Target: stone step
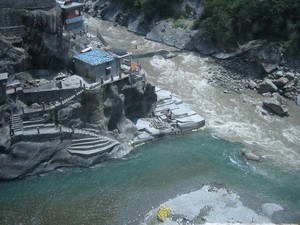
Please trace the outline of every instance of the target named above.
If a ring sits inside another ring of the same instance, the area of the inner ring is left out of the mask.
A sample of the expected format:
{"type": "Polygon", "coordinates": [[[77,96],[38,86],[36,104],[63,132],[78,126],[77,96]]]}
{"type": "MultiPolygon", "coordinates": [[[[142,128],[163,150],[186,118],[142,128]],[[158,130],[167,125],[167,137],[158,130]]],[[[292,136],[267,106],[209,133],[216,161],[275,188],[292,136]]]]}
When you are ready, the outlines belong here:
{"type": "Polygon", "coordinates": [[[73,144],[78,143],[83,143],[91,141],[95,141],[99,140],[100,137],[87,137],[89,138],[84,138],[76,139],[72,140],[72,144],[75,143],[73,144]]]}
{"type": "Polygon", "coordinates": [[[44,124],[35,124],[31,125],[26,125],[24,126],[23,124],[24,129],[37,129],[37,127],[42,128],[44,127],[44,124]]]}
{"type": "Polygon", "coordinates": [[[70,150],[75,150],[86,151],[94,149],[103,148],[105,149],[112,145],[113,145],[113,146],[118,144],[118,142],[108,142],[99,144],[92,145],[76,146],[70,145],[72,146],[67,148],[70,150]]]}
{"type": "Polygon", "coordinates": [[[23,129],[19,128],[13,128],[15,132],[19,131],[23,132],[23,129]]]}
{"type": "Polygon", "coordinates": [[[72,145],[71,145],[72,147],[79,146],[85,146],[90,145],[103,144],[109,141],[110,140],[101,139],[97,139],[99,140],[89,141],[77,143],[73,143],[73,142],[72,140],[72,145]]]}
{"type": "Polygon", "coordinates": [[[104,148],[98,148],[87,150],[74,150],[70,148],[66,149],[72,154],[73,154],[89,156],[96,154],[105,152],[110,150],[117,145],[119,144],[117,143],[113,143],[109,145],[104,148]]]}
{"type": "Polygon", "coordinates": [[[38,124],[43,124],[44,122],[44,120],[36,120],[32,121],[23,121],[23,124],[24,126],[38,124]]]}
{"type": "Polygon", "coordinates": [[[14,118],[13,121],[15,123],[22,123],[24,122],[20,119],[18,119],[14,118]]]}

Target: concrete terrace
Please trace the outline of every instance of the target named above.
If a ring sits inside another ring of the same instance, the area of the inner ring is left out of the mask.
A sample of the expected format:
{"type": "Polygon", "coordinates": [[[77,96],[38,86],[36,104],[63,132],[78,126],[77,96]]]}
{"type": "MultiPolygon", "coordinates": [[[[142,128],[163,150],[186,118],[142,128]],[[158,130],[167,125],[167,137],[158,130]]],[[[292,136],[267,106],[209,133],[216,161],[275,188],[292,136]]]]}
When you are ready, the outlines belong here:
{"type": "Polygon", "coordinates": [[[157,104],[155,110],[155,118],[141,118],[136,121],[136,125],[140,134],[133,140],[133,144],[137,144],[142,143],[146,141],[152,140],[157,137],[169,134],[174,134],[179,133],[186,132],[198,129],[205,125],[205,120],[199,115],[194,111],[177,96],[168,91],[162,89],[156,86],[157,104]]]}
{"type": "MultiPolygon", "coordinates": [[[[72,82],[62,81],[62,88],[56,88],[40,91],[42,87],[27,89],[27,93],[30,92],[33,94],[50,91],[53,92],[57,92],[61,90],[68,90],[75,91],[74,94],[66,98],[61,97],[51,105],[45,104],[38,105],[37,108],[27,106],[22,107],[19,114],[13,114],[11,117],[11,134],[13,143],[23,140],[47,140],[60,137],[61,138],[73,139],[71,145],[66,149],[70,154],[79,155],[83,157],[92,157],[97,154],[101,154],[109,151],[120,144],[118,141],[99,134],[99,131],[92,129],[80,129],[71,127],[67,127],[60,124],[46,123],[43,119],[23,121],[22,117],[35,117],[36,113],[41,113],[50,111],[55,112],[55,109],[59,109],[63,107],[71,101],[78,100],[85,90],[93,90],[101,88],[103,86],[125,79],[134,79],[132,80],[142,79],[142,75],[134,74],[120,74],[117,76],[110,76],[104,80],[90,84],[84,81],[84,79],[78,76],[72,77],[71,75],[72,82]]],[[[8,89],[7,94],[10,95],[17,95],[24,90],[20,87],[8,89]]]]}

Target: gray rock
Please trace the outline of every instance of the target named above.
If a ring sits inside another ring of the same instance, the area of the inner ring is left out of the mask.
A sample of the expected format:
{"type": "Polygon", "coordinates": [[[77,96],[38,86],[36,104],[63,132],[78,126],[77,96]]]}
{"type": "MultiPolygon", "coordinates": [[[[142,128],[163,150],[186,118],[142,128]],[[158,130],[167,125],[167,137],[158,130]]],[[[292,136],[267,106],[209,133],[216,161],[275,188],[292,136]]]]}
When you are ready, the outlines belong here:
{"type": "Polygon", "coordinates": [[[222,52],[214,54],[212,55],[218,59],[230,59],[234,57],[242,54],[249,51],[255,50],[260,48],[267,42],[264,40],[252,40],[243,45],[239,46],[239,49],[233,52],[222,52]]]}
{"type": "Polygon", "coordinates": [[[285,209],[281,206],[277,204],[273,203],[266,203],[262,205],[262,210],[264,214],[268,216],[272,216],[275,212],[282,211],[285,209]]]}
{"type": "Polygon", "coordinates": [[[141,14],[134,17],[130,18],[129,23],[127,28],[129,32],[130,31],[141,35],[146,35],[149,29],[148,25],[144,21],[145,19],[143,14],[141,14]]]}
{"type": "Polygon", "coordinates": [[[191,31],[182,27],[177,27],[173,26],[172,22],[170,22],[167,20],[162,20],[156,24],[146,36],[146,38],[150,40],[164,43],[171,46],[174,46],[180,49],[186,49],[188,45],[191,40],[192,35],[196,32],[195,31],[191,31]]]}
{"type": "Polygon", "coordinates": [[[70,104],[66,107],[59,110],[58,113],[58,119],[60,123],[66,124],[68,122],[77,115],[78,115],[79,111],[80,107],[81,109],[81,104],[79,102],[75,102],[70,104]]]}
{"type": "Polygon", "coordinates": [[[263,115],[267,115],[268,114],[267,110],[266,110],[262,107],[261,106],[257,106],[257,108],[258,112],[259,112],[263,115]]]}
{"type": "Polygon", "coordinates": [[[200,28],[192,37],[191,41],[185,46],[185,49],[190,50],[196,50],[200,53],[206,55],[211,55],[216,53],[219,52],[219,51],[213,43],[213,42],[206,38],[203,31],[200,28]]]}
{"type": "Polygon", "coordinates": [[[269,109],[275,113],[282,116],[287,115],[288,111],[289,110],[287,105],[285,101],[278,93],[274,93],[272,97],[267,99],[263,101],[263,106],[269,109]]]}
{"type": "Polygon", "coordinates": [[[0,130],[0,137],[1,135],[0,142],[0,153],[7,153],[9,151],[10,143],[11,145],[11,140],[9,132],[9,127],[5,125],[4,121],[2,121],[0,125],[1,125],[0,130]]]}
{"type": "Polygon", "coordinates": [[[279,71],[276,71],[274,75],[277,77],[275,78],[279,78],[284,76],[284,72],[281,70],[277,70],[279,71]]]}
{"type": "Polygon", "coordinates": [[[274,92],[276,92],[277,91],[277,87],[276,86],[271,80],[267,79],[265,79],[258,87],[258,93],[274,92]]]}
{"type": "Polygon", "coordinates": [[[272,97],[272,93],[268,92],[264,93],[262,93],[262,96],[267,97],[272,97]]]}
{"type": "Polygon", "coordinates": [[[256,161],[261,161],[261,157],[251,152],[249,152],[243,151],[242,154],[247,160],[256,161]]]}
{"type": "Polygon", "coordinates": [[[276,84],[280,86],[285,86],[290,80],[286,77],[280,77],[280,78],[276,80],[276,84]]]}
{"type": "Polygon", "coordinates": [[[23,70],[27,68],[28,66],[30,57],[28,53],[22,48],[17,48],[13,46],[10,42],[6,41],[2,35],[0,35],[0,73],[2,72],[6,72],[13,73],[17,70],[23,70]]]}
{"type": "Polygon", "coordinates": [[[275,70],[276,70],[280,63],[282,59],[283,55],[282,51],[282,47],[279,43],[273,42],[271,42],[266,44],[259,50],[257,57],[258,62],[262,67],[266,73],[270,73],[275,70]]]}
{"type": "Polygon", "coordinates": [[[296,103],[299,107],[300,105],[300,94],[297,95],[296,103]]]}
{"type": "Polygon", "coordinates": [[[295,78],[295,74],[289,71],[290,72],[286,72],[285,75],[287,79],[292,80],[295,78]]]}
{"type": "Polygon", "coordinates": [[[163,57],[166,59],[173,58],[177,56],[175,53],[169,52],[163,57]]]}
{"type": "Polygon", "coordinates": [[[253,89],[257,88],[257,83],[252,80],[251,79],[248,83],[248,87],[251,89],[253,89]]]}

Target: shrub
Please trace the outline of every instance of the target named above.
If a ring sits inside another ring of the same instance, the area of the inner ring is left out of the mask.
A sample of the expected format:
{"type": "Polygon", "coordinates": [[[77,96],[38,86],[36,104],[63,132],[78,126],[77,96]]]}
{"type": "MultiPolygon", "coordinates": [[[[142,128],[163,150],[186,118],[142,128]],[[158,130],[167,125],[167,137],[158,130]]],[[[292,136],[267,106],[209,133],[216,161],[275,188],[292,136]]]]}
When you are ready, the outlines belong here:
{"type": "Polygon", "coordinates": [[[239,42],[247,41],[251,39],[264,38],[274,41],[280,41],[290,48],[299,48],[300,34],[300,0],[234,0],[204,0],[204,13],[202,17],[195,21],[194,26],[198,28],[204,28],[206,35],[217,42],[222,42],[233,45],[239,42]]]}

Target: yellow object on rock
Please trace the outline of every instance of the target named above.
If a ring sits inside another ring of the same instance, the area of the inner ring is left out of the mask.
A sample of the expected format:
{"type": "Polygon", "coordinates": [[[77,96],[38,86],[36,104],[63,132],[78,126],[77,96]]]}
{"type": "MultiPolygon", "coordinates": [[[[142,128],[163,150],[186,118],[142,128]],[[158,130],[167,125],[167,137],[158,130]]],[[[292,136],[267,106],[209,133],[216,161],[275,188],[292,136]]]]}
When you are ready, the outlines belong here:
{"type": "Polygon", "coordinates": [[[162,222],[165,222],[166,218],[170,216],[171,210],[170,208],[164,207],[160,207],[157,212],[157,219],[162,222]]]}

